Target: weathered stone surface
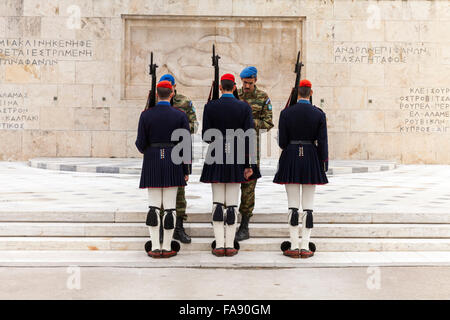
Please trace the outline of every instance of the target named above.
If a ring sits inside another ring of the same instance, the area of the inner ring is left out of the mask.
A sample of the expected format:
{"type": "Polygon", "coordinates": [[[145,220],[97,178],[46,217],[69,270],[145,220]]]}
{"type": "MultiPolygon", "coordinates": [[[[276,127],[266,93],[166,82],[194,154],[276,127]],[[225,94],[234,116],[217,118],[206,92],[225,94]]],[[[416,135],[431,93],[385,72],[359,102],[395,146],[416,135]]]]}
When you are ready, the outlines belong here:
{"type": "MultiPolygon", "coordinates": [[[[23,16],[55,16],[59,15],[59,5],[60,1],[50,1],[30,0],[23,0],[23,16]]],[[[12,0],[8,2],[13,2],[12,0]]]]}
{"type": "Polygon", "coordinates": [[[93,92],[92,85],[70,85],[67,84],[63,85],[58,85],[58,105],[65,108],[72,107],[81,107],[86,108],[92,106],[92,96],[93,92]]]}
{"type": "Polygon", "coordinates": [[[0,2],[0,11],[2,16],[19,16],[23,14],[23,10],[24,8],[23,4],[24,0],[4,0],[0,2]]]}
{"type": "MultiPolygon", "coordinates": [[[[259,0],[251,2],[239,0],[187,0],[177,1],[155,0],[55,0],[49,1],[27,0],[5,0],[0,2],[0,110],[6,106],[20,108],[21,119],[17,121],[18,110],[0,113],[0,133],[21,136],[21,143],[12,145],[4,140],[0,144],[8,158],[24,159],[31,155],[53,154],[78,156],[103,155],[140,156],[134,146],[136,126],[150,87],[150,78],[148,74],[149,52],[154,51],[158,77],[165,73],[174,73],[178,91],[193,100],[200,123],[212,80],[211,47],[214,42],[220,57],[220,73],[231,72],[238,75],[243,67],[253,65],[258,68],[258,87],[268,92],[273,104],[273,119],[276,126],[295,79],[293,71],[297,51],[301,49],[303,62],[302,77],[313,81],[314,103],[328,114],[330,157],[348,159],[392,159],[407,163],[449,163],[449,149],[435,142],[448,139],[450,132],[450,48],[450,2],[434,0],[381,1],[325,0],[259,0]],[[69,141],[79,138],[82,145],[73,148],[60,142],[65,133],[69,141]],[[32,140],[46,141],[42,147],[34,148],[32,140]],[[112,146],[110,140],[117,136],[121,147],[112,146]],[[425,155],[417,141],[428,145],[425,155]],[[18,92],[26,96],[7,97],[18,92]],[[374,148],[373,141],[381,141],[374,148]],[[428,101],[430,106],[420,106],[428,101]]],[[[275,139],[277,127],[271,132],[264,157],[276,158],[280,152],[275,139]]],[[[237,76],[237,85],[241,87],[241,80],[237,76]]]]}
{"type": "Polygon", "coordinates": [[[74,108],[56,107],[41,107],[40,114],[40,129],[45,130],[72,130],[74,125],[74,108]]]}
{"type": "Polygon", "coordinates": [[[84,131],[56,131],[57,157],[67,157],[76,156],[78,157],[83,156],[87,157],[91,156],[91,133],[84,131]]]}
{"type": "Polygon", "coordinates": [[[142,155],[137,149],[135,144],[136,140],[137,134],[136,132],[127,132],[127,157],[137,158],[141,158],[143,156],[142,155]]]}
{"type": "Polygon", "coordinates": [[[56,135],[54,131],[38,130],[33,130],[31,131],[23,131],[22,148],[22,152],[21,159],[28,159],[38,155],[44,157],[56,157],[56,135]]]}
{"type": "Polygon", "coordinates": [[[74,130],[109,130],[110,112],[109,108],[74,108],[74,130]]]}
{"type": "Polygon", "coordinates": [[[22,132],[10,131],[6,131],[1,130],[0,133],[1,148],[0,155],[0,160],[4,161],[17,160],[20,156],[22,149],[22,132]]]}
{"type": "Polygon", "coordinates": [[[127,157],[127,133],[119,131],[92,131],[92,142],[91,157],[127,157]]]}

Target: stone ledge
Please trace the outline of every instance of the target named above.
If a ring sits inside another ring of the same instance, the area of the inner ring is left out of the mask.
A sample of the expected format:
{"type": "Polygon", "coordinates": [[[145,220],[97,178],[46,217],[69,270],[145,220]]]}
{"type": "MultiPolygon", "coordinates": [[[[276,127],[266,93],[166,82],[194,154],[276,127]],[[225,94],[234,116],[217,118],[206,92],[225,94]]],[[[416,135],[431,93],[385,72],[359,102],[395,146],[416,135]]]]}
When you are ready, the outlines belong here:
{"type": "Polygon", "coordinates": [[[232,257],[216,257],[207,252],[181,252],[175,257],[168,259],[151,259],[142,251],[16,251],[0,251],[0,267],[43,267],[47,266],[56,267],[74,266],[87,267],[172,268],[293,268],[332,267],[400,266],[450,266],[450,252],[337,252],[319,253],[308,259],[292,259],[284,256],[279,252],[241,252],[237,255],[232,257]]]}
{"type": "MultiPolygon", "coordinates": [[[[142,223],[146,219],[147,211],[88,211],[84,210],[58,211],[42,211],[38,207],[36,211],[0,211],[0,222],[101,222],[142,223]]],[[[449,212],[424,212],[420,213],[408,212],[333,212],[315,212],[314,219],[315,223],[329,223],[350,224],[354,223],[363,224],[379,223],[396,224],[430,224],[450,224],[450,216],[449,212]]],[[[285,223],[287,213],[274,211],[266,212],[255,211],[252,218],[252,223],[285,223]]],[[[211,219],[211,212],[188,212],[188,223],[209,223],[211,219]]]]}
{"type": "MultiPolygon", "coordinates": [[[[143,237],[148,236],[148,227],[143,223],[69,223],[57,222],[49,223],[35,222],[31,223],[25,222],[2,222],[0,225],[0,237],[26,236],[39,237],[61,237],[65,236],[70,237],[143,237]]],[[[359,238],[363,239],[382,238],[440,238],[450,239],[450,224],[329,224],[315,223],[313,232],[316,237],[341,238],[359,238]]],[[[259,223],[249,225],[250,234],[255,238],[289,238],[289,232],[286,223],[259,223]]],[[[213,230],[210,223],[185,223],[186,232],[193,237],[213,237],[213,230]]]]}
{"type": "MultiPolygon", "coordinates": [[[[119,174],[123,174],[140,175],[142,163],[142,159],[130,158],[33,158],[28,161],[28,165],[35,168],[62,171],[119,174]]],[[[391,161],[375,160],[369,160],[365,161],[357,160],[332,160],[329,165],[328,176],[343,174],[377,172],[391,170],[397,168],[397,164],[391,161]]],[[[262,175],[274,175],[277,168],[277,160],[271,159],[262,159],[260,168],[262,175]]],[[[203,162],[193,162],[193,174],[201,174],[203,162]]]]}
{"type": "MultiPolygon", "coordinates": [[[[86,251],[139,251],[143,250],[145,243],[149,240],[148,237],[113,237],[109,238],[93,237],[1,237],[0,246],[0,250],[24,250],[28,251],[45,250],[54,250],[63,251],[67,250],[86,251]]],[[[312,237],[310,241],[315,242],[318,252],[322,253],[329,252],[392,252],[405,251],[409,252],[416,251],[419,247],[421,251],[441,251],[450,252],[450,239],[373,239],[339,238],[322,238],[312,237]]],[[[280,252],[280,245],[286,239],[272,238],[250,238],[252,239],[240,242],[241,252],[280,252]]],[[[210,252],[213,238],[193,238],[191,244],[181,244],[181,253],[198,251],[210,252]]]]}

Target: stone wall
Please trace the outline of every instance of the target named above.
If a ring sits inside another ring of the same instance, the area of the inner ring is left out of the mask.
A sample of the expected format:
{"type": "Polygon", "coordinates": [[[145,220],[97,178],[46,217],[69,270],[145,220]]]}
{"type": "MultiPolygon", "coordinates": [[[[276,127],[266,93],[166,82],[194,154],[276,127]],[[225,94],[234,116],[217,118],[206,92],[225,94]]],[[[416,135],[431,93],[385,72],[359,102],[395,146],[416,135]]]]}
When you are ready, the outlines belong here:
{"type": "MultiPolygon", "coordinates": [[[[200,119],[211,81],[210,46],[215,42],[221,57],[222,70],[237,74],[243,66],[254,65],[260,70],[258,84],[272,97],[276,124],[294,81],[293,66],[297,49],[301,50],[304,65],[303,78],[311,79],[314,89],[314,102],[327,113],[331,159],[388,159],[406,163],[450,163],[450,2],[445,0],[422,1],[278,0],[186,0],[182,1],[168,0],[2,0],[0,4],[0,160],[24,160],[34,157],[76,156],[87,157],[140,157],[134,145],[138,118],[143,108],[148,82],[148,55],[154,50],[159,76],[168,71],[175,75],[179,91],[193,98],[200,119]]],[[[274,130],[262,140],[270,142],[264,156],[276,158],[278,154],[274,130]]]]}

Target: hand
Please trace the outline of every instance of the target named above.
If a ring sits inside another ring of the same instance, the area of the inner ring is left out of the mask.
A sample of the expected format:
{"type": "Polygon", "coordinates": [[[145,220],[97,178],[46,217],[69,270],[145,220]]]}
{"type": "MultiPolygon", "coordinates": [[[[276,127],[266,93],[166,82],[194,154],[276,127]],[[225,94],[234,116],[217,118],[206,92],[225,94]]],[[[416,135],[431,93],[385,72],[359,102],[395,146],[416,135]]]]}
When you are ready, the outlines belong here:
{"type": "Polygon", "coordinates": [[[185,175],[185,177],[184,177],[186,182],[188,182],[189,178],[189,175],[185,175]]]}
{"type": "Polygon", "coordinates": [[[248,180],[253,174],[253,170],[250,168],[246,168],[244,171],[244,176],[245,180],[248,180]]]}

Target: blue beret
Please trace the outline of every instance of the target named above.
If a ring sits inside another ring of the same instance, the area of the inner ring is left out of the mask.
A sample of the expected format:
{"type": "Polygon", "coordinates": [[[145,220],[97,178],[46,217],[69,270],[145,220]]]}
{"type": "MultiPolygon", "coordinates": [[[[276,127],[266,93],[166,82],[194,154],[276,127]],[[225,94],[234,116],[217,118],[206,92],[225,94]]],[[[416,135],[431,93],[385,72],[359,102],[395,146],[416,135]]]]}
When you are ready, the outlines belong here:
{"type": "Polygon", "coordinates": [[[257,69],[255,67],[251,66],[244,68],[240,74],[240,77],[243,78],[255,78],[257,75],[257,69]]]}
{"type": "Polygon", "coordinates": [[[173,76],[169,74],[167,74],[163,75],[160,79],[159,82],[163,81],[167,81],[171,82],[172,86],[173,85],[175,84],[175,80],[173,76]]]}

